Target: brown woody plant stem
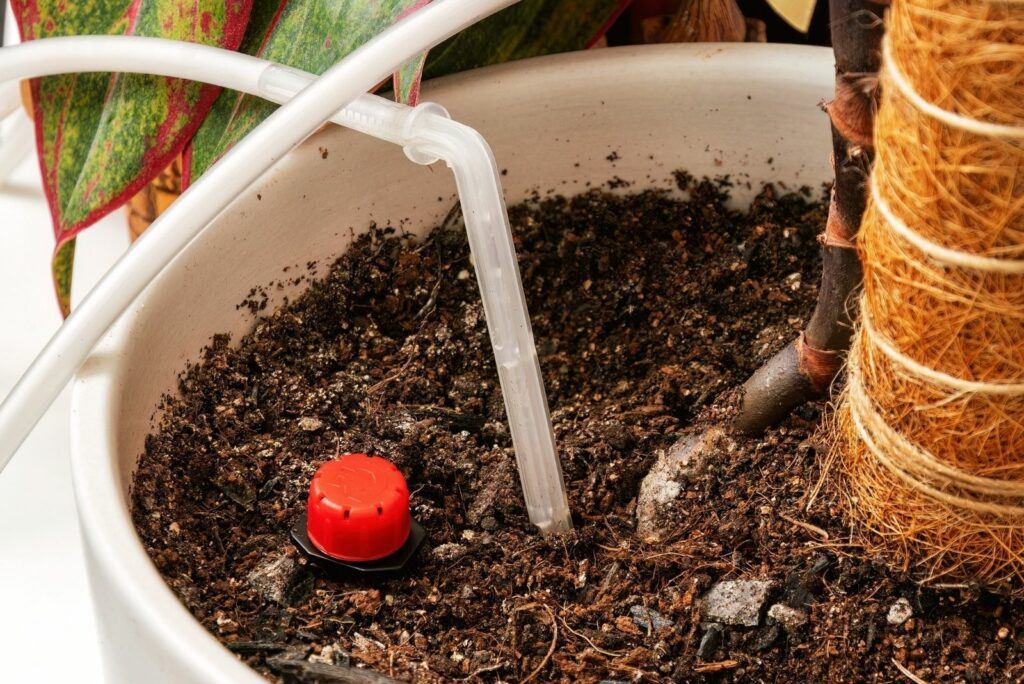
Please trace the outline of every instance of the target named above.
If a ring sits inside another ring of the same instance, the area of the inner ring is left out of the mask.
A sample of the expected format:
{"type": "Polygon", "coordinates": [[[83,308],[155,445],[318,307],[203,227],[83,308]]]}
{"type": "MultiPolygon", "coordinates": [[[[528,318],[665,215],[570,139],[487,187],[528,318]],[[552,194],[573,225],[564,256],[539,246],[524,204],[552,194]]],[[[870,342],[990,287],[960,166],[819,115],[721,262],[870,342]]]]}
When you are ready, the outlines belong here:
{"type": "Polygon", "coordinates": [[[823,270],[816,307],[805,330],[753,374],[744,385],[742,404],[734,426],[739,432],[750,435],[758,434],[785,417],[793,408],[810,399],[827,393],[842,364],[842,354],[848,349],[852,333],[853,297],[861,282],[862,273],[854,242],[866,204],[867,181],[873,156],[872,136],[883,25],[882,20],[884,5],[866,0],[830,0],[831,33],[836,63],[836,98],[825,107],[831,121],[835,178],[826,228],[820,239],[823,249],[823,270]]]}

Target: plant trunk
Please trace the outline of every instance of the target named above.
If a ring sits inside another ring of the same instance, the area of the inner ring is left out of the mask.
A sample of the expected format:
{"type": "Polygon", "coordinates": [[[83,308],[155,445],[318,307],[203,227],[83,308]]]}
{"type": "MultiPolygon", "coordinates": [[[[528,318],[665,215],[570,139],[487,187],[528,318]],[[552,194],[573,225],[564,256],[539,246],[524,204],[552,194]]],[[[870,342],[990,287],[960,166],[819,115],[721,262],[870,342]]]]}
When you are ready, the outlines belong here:
{"type": "Polygon", "coordinates": [[[736,0],[635,0],[631,5],[632,19],[632,42],[636,44],[703,42],[767,42],[764,22],[744,17],[736,0]]]}
{"type": "Polygon", "coordinates": [[[734,0],[684,0],[674,16],[662,32],[658,42],[664,43],[687,42],[743,42],[746,37],[747,29],[744,17],[734,0]]]}
{"type": "Polygon", "coordinates": [[[832,39],[836,62],[836,97],[826,108],[831,121],[835,178],[826,228],[821,238],[823,249],[823,270],[817,303],[809,323],[800,336],[758,369],[744,385],[743,402],[734,426],[744,434],[757,434],[783,418],[797,405],[827,392],[842,364],[842,354],[848,349],[852,333],[853,295],[860,285],[862,274],[854,242],[866,204],[867,181],[873,156],[872,137],[881,41],[884,30],[882,20],[883,5],[865,0],[830,0],[832,39]]]}
{"type": "Polygon", "coordinates": [[[126,206],[130,236],[132,241],[136,240],[180,195],[182,191],[181,176],[182,159],[180,155],[152,181],[130,199],[126,206]]]}

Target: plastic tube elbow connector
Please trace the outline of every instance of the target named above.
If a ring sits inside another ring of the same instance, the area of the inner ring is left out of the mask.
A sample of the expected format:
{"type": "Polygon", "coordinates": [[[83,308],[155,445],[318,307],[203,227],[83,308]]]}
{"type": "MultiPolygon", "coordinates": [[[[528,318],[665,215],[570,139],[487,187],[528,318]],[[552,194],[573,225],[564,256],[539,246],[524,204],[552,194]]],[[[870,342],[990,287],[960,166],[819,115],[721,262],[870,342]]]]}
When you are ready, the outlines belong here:
{"type": "Polygon", "coordinates": [[[402,128],[402,133],[405,140],[403,150],[407,158],[415,163],[429,166],[445,156],[431,150],[429,145],[423,145],[422,141],[425,137],[426,132],[436,127],[439,122],[446,122],[452,120],[449,112],[440,104],[429,102],[419,104],[407,112],[402,128]]]}

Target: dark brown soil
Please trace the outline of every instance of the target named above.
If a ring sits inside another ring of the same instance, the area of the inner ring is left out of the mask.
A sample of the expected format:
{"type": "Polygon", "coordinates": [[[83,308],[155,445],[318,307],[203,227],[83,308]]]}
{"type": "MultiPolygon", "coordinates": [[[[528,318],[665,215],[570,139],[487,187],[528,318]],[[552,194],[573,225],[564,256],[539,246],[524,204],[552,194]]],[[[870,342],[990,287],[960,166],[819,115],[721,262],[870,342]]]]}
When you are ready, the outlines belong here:
{"type": "Polygon", "coordinates": [[[664,544],[646,545],[635,537],[634,508],[639,483],[662,448],[727,414],[737,384],[800,330],[815,298],[819,263],[816,236],[826,220],[823,204],[765,189],[748,214],[724,209],[725,186],[704,181],[685,204],[654,193],[614,196],[593,192],[576,197],[539,200],[510,211],[576,527],[574,533],[541,539],[525,517],[487,334],[461,222],[455,217],[420,243],[377,229],[337,262],[304,296],[258,322],[235,349],[221,336],[182,377],[179,395],[168,398],[135,477],[132,510],[139,533],[162,575],[198,619],[241,658],[273,680],[349,681],[357,664],[398,679],[417,681],[594,681],[598,680],[792,682],[910,681],[901,666],[927,681],[1020,681],[1024,668],[1016,636],[1023,628],[1020,605],[972,590],[928,591],[859,557],[837,504],[827,490],[805,511],[823,457],[814,437],[821,406],[805,406],[762,439],[741,441],[735,454],[717,459],[686,493],[678,524],[664,544]],[[330,581],[313,569],[289,542],[287,529],[304,508],[309,479],[320,463],[340,452],[370,452],[392,459],[407,476],[413,495],[413,515],[429,532],[429,542],[402,579],[330,581]],[[701,614],[701,597],[724,579],[771,579],[777,583],[756,627],[725,627],[719,644],[701,614]],[[763,613],[779,601],[809,614],[807,625],[785,629],[763,613]],[[908,599],[915,617],[894,626],[885,617],[898,598],[908,599]]]}

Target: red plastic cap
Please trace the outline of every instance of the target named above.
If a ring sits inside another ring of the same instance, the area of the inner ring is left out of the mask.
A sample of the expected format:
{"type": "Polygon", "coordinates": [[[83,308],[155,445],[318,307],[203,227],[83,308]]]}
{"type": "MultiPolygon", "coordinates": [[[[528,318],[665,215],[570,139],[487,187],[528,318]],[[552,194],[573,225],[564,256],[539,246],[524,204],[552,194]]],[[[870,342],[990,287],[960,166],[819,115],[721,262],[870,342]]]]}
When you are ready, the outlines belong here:
{"type": "Polygon", "coordinates": [[[358,562],[374,561],[391,555],[402,547],[410,533],[409,491],[405,479],[395,465],[385,459],[364,454],[348,454],[322,465],[313,477],[308,501],[307,533],[311,542],[324,553],[339,560],[358,562]]]}

